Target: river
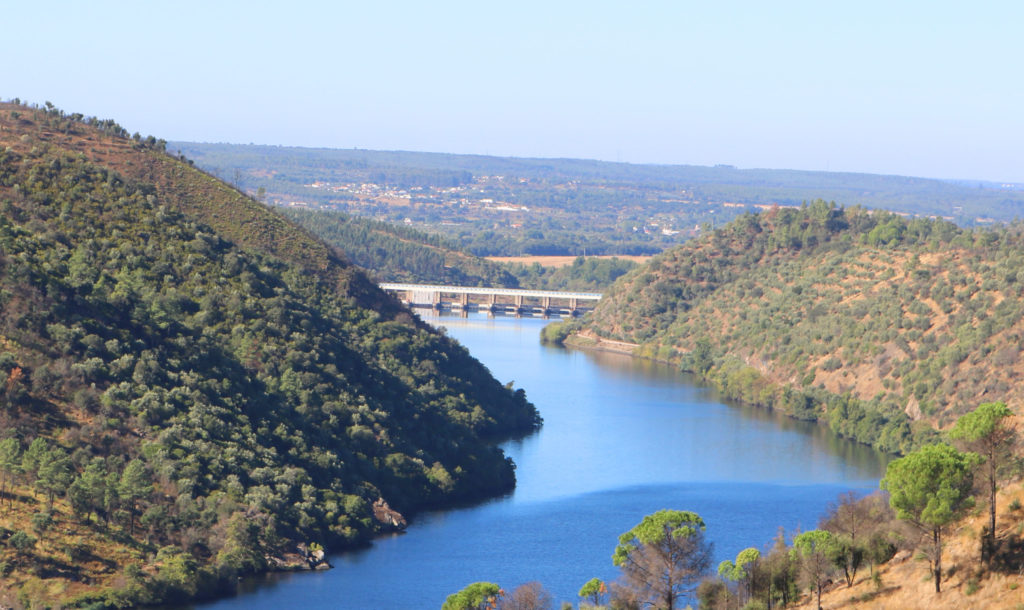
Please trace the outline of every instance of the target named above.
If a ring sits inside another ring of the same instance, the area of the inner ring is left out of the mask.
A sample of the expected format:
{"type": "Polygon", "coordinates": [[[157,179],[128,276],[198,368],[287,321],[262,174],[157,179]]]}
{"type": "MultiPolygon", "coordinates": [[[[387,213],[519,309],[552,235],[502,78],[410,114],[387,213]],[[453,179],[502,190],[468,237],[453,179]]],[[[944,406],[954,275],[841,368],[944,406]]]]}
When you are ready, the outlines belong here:
{"type": "Polygon", "coordinates": [[[468,317],[424,315],[464,345],[500,380],[524,388],[546,421],[539,433],[503,446],[517,464],[517,489],[510,495],[471,507],[418,515],[405,533],[377,539],[368,549],[331,556],[333,571],[274,575],[242,582],[240,596],[200,606],[216,610],[289,607],[408,610],[440,607],[448,595],[477,580],[496,582],[508,591],[528,581],[539,581],[553,596],[556,609],[562,601],[578,602],[578,589],[593,576],[613,581],[619,572],[610,561],[618,537],[649,513],[664,508],[696,511],[707,521],[707,537],[715,544],[715,565],[746,547],[766,548],[781,526],[787,533],[814,528],[828,503],[847,490],[875,490],[888,458],[868,448],[838,439],[823,427],[789,419],[762,409],[730,404],[667,367],[617,354],[573,351],[539,344],[539,333],[546,320],[472,314],[468,317]]]}

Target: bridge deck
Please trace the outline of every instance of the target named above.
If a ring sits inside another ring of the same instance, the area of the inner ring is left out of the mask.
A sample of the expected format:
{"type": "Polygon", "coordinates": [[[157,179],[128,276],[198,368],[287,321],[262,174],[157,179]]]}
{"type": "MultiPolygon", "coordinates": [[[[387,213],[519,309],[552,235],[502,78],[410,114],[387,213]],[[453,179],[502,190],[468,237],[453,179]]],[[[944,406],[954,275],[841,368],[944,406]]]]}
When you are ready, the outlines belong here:
{"type": "Polygon", "coordinates": [[[572,299],[597,301],[602,298],[602,293],[570,292],[535,290],[475,287],[390,283],[382,283],[378,285],[383,289],[387,290],[417,292],[435,292],[449,294],[465,294],[544,298],[572,299]]]}

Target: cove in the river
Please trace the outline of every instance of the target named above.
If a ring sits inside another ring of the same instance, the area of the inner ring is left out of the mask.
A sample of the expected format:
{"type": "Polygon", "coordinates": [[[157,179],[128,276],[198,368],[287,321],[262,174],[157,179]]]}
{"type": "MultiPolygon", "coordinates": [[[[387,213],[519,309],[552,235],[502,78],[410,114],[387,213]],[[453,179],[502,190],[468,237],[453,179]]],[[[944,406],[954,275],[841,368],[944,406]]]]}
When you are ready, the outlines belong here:
{"type": "Polygon", "coordinates": [[[511,495],[472,507],[418,515],[406,533],[378,539],[368,549],[332,556],[333,571],[276,575],[243,582],[240,596],[201,606],[210,609],[305,607],[310,608],[406,609],[439,608],[447,595],[481,579],[497,583],[507,590],[529,581],[540,581],[557,602],[578,602],[577,591],[589,578],[616,579],[610,558],[619,534],[636,524],[644,515],[665,508],[697,511],[706,521],[708,538],[715,543],[715,564],[749,546],[766,547],[781,526],[787,533],[814,528],[828,503],[847,490],[873,491],[889,458],[866,447],[837,438],[824,427],[792,420],[762,409],[723,403],[714,393],[665,366],[610,353],[587,353],[540,345],[539,332],[547,320],[426,315],[427,321],[444,326],[501,380],[525,389],[546,420],[539,434],[503,445],[517,464],[517,489],[511,495]]]}

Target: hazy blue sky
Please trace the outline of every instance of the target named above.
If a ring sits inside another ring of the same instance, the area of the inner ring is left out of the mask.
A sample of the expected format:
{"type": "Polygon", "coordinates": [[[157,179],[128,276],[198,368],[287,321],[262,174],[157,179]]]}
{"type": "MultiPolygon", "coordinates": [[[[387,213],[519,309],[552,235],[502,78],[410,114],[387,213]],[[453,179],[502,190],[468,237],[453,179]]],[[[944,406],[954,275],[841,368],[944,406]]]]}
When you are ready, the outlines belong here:
{"type": "Polygon", "coordinates": [[[1024,182],[1024,32],[1024,2],[774,1],[490,2],[407,2],[111,1],[9,2],[2,11],[5,60],[0,65],[0,97],[50,102],[67,111],[115,119],[129,130],[173,140],[415,150],[544,157],[561,156],[640,162],[849,171],[1024,182]]]}

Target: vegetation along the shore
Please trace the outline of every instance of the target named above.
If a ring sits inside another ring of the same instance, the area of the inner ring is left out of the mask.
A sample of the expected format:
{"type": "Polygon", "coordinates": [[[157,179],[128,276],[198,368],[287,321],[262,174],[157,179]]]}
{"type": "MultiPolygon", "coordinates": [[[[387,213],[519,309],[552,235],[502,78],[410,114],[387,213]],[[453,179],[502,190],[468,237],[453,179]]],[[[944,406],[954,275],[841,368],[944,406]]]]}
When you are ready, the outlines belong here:
{"type": "Polygon", "coordinates": [[[342,549],[404,524],[403,513],[503,493],[514,486],[513,465],[488,439],[529,432],[539,426],[539,415],[522,393],[498,382],[464,348],[420,322],[326,245],[275,212],[163,151],[162,141],[127,134],[117,123],[12,103],[0,106],[0,472],[0,604],[29,606],[124,605],[181,601],[234,586],[237,575],[317,562],[322,547],[342,549]]]}
{"type": "MultiPolygon", "coordinates": [[[[763,547],[751,546],[711,568],[711,546],[703,538],[708,527],[697,513],[664,509],[643,518],[637,525],[621,535],[611,554],[611,562],[622,569],[619,579],[607,583],[597,577],[581,584],[578,606],[563,600],[561,608],[597,609],[684,608],[696,603],[708,610],[841,607],[904,608],[1018,608],[1024,601],[1024,590],[1019,588],[1024,544],[1020,523],[1024,487],[1018,482],[990,486],[987,472],[1019,472],[1019,460],[1010,457],[1016,440],[1015,423],[1003,403],[984,403],[959,419],[948,440],[963,447],[989,447],[996,458],[955,448],[946,441],[926,445],[890,463],[879,492],[867,495],[843,494],[826,510],[816,529],[780,533],[763,547]],[[978,510],[989,503],[989,511],[978,510]]],[[[471,610],[482,608],[546,610],[554,607],[551,595],[536,581],[505,592],[497,583],[477,582],[448,597],[444,610],[471,610]]]]}
{"type": "Polygon", "coordinates": [[[825,422],[839,434],[897,454],[928,443],[980,400],[1003,400],[1015,414],[1024,404],[1024,364],[1019,355],[1024,322],[1024,226],[1017,223],[988,229],[964,229],[942,220],[914,219],[816,201],[799,209],[779,209],[745,216],[705,236],[657,256],[617,281],[589,317],[558,332],[569,344],[584,345],[601,339],[634,345],[634,354],[670,362],[703,378],[729,397],[774,408],[795,417],[825,422]]]}

